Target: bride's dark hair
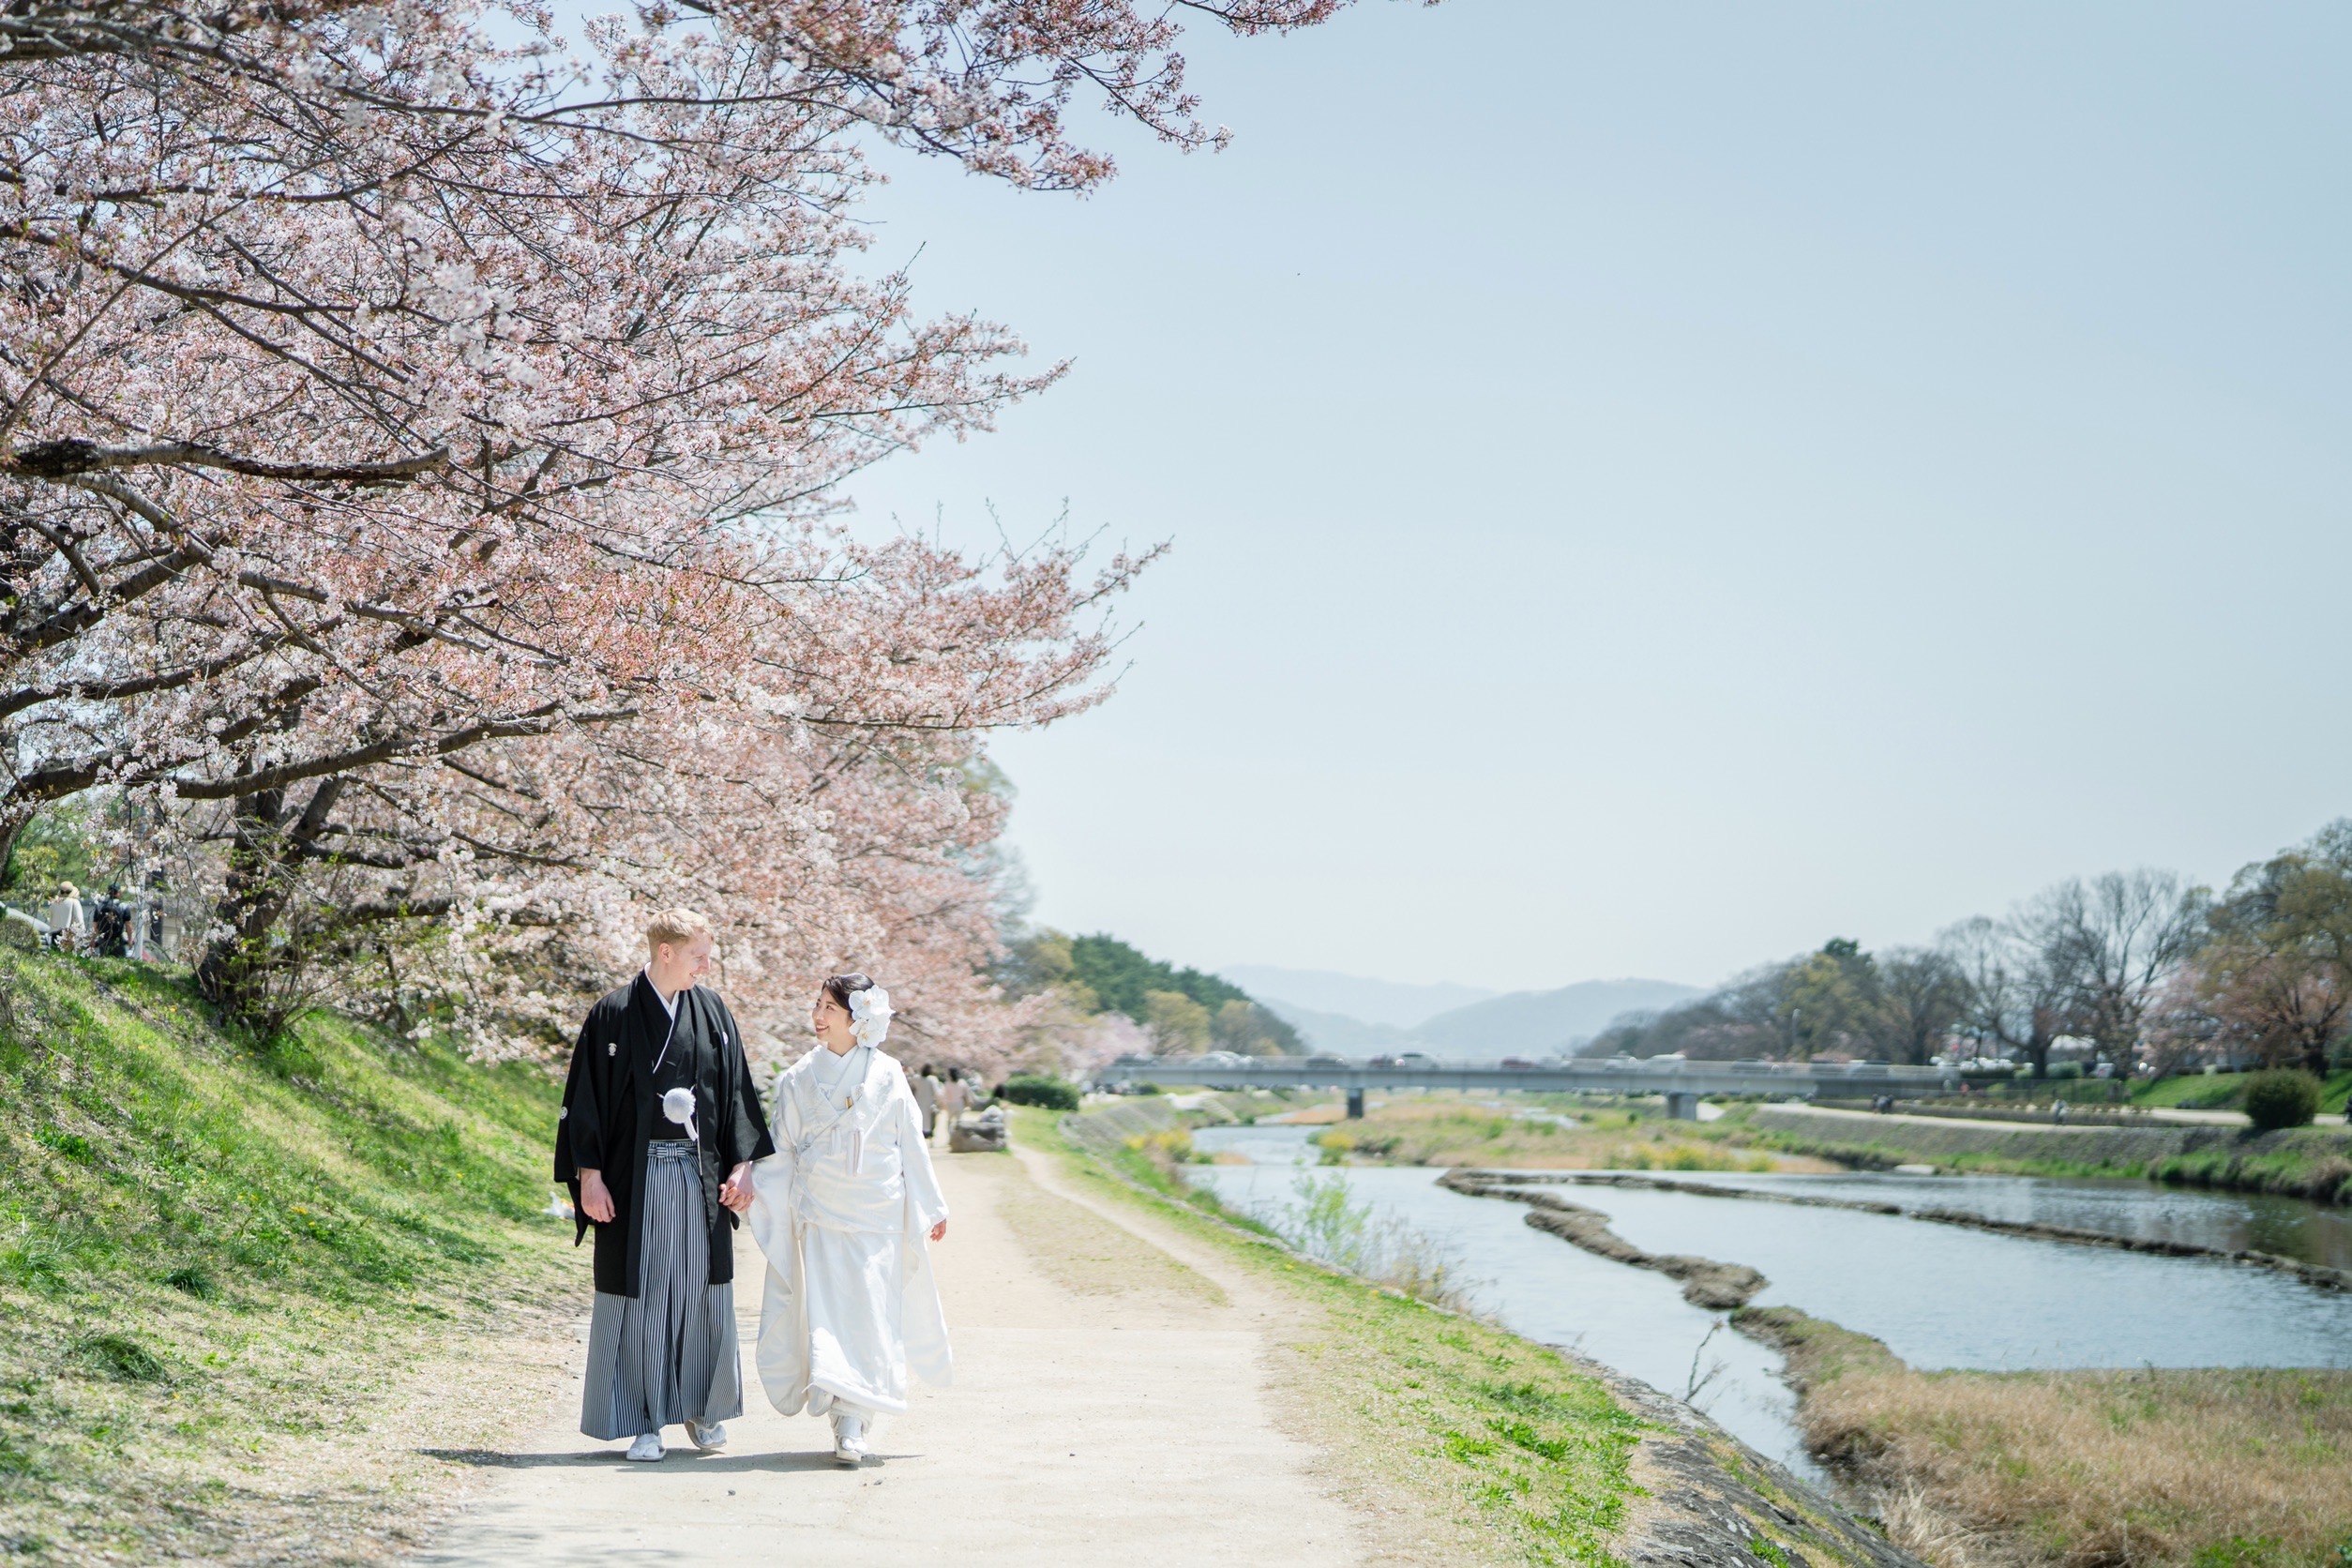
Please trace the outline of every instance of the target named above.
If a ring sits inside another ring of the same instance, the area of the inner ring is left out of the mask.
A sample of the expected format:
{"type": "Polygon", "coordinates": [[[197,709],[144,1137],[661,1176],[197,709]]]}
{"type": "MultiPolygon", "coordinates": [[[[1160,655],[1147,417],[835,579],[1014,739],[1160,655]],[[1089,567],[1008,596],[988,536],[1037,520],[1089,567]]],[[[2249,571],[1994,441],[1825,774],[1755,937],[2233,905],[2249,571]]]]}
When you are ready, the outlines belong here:
{"type": "Polygon", "coordinates": [[[863,973],[854,972],[830,976],[822,982],[822,989],[824,995],[847,1011],[852,1011],[851,999],[852,993],[869,988],[874,985],[873,981],[863,973]]]}

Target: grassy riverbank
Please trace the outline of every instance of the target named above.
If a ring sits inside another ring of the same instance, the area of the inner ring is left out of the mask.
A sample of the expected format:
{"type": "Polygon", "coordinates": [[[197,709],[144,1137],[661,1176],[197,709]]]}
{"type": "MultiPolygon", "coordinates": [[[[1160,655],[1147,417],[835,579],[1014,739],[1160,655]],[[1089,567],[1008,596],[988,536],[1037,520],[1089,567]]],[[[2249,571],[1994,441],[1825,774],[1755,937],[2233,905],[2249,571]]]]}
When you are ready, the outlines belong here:
{"type": "Polygon", "coordinates": [[[1877,1497],[1893,1538],[1939,1568],[2336,1568],[2352,1560],[2352,1372],[2254,1369],[1922,1373],[1909,1368],[1878,1341],[1787,1308],[1746,1308],[1734,1316],[1740,1329],[1785,1349],[1808,1446],[1877,1497]]]}
{"type": "Polygon", "coordinates": [[[1302,1328],[1283,1347],[1280,1375],[1295,1424],[1353,1478],[1351,1487],[1427,1518],[1477,1545],[1477,1560],[1536,1564],[1619,1562],[1655,1515],[1664,1490],[1709,1499],[1725,1541],[1755,1544],[1708,1560],[1767,1565],[1794,1560],[1857,1566],[1874,1560],[1851,1526],[1789,1489],[1720,1432],[1694,1427],[1613,1385],[1609,1375],[1495,1326],[1309,1262],[1169,1190],[1168,1166],[1148,1156],[1149,1139],[1175,1118],[1164,1108],[1135,1106],[1103,1111],[1082,1144],[1065,1136],[1061,1119],[1045,1111],[1018,1111],[1015,1137],[1053,1153],[1071,1181],[1095,1198],[1141,1209],[1241,1266],[1300,1305],[1302,1328]]]}
{"type": "Polygon", "coordinates": [[[547,1217],[546,1148],[557,1091],[536,1069],[474,1067],[441,1048],[394,1040],[339,1016],[314,1016],[274,1049],[261,1049],[214,1026],[184,980],[129,963],[0,951],[0,1548],[24,1561],[370,1560],[395,1549],[418,1500],[452,1465],[423,1451],[469,1440],[443,1415],[407,1406],[403,1432],[369,1437],[366,1413],[415,1369],[468,1339],[480,1388],[494,1399],[507,1388],[495,1349],[585,1289],[567,1226],[547,1217]]]}
{"type": "MultiPolygon", "coordinates": [[[[2193,1074],[2150,1080],[2135,1080],[2129,1091],[2130,1103],[2140,1107],[2242,1110],[2245,1085],[2251,1080],[2248,1074],[2193,1074]]],[[[2352,1070],[2329,1073],[2323,1082],[2319,1109],[2324,1113],[2340,1113],[2345,1110],[2347,1098],[2352,1098],[2352,1070]]]]}

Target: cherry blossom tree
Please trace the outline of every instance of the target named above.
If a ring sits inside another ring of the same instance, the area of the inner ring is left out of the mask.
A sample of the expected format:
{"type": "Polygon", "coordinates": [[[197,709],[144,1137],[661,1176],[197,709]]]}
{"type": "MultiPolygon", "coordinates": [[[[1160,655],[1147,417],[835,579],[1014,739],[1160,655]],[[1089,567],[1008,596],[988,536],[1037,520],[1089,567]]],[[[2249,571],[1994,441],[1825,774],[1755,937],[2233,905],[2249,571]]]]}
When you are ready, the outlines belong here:
{"type": "MultiPolygon", "coordinates": [[[[444,914],[476,906],[477,873],[429,896],[400,879],[459,863],[615,878],[579,782],[674,765],[701,745],[755,757],[785,736],[824,735],[824,780],[955,769],[987,725],[1049,720],[1100,671],[1103,644],[1040,606],[1078,592],[1065,553],[1017,564],[1003,595],[923,590],[972,567],[935,551],[867,559],[823,520],[842,478],[923,439],[974,430],[1058,372],[1016,373],[1011,335],[972,317],[918,318],[903,274],[860,277],[855,209],[880,146],[932,153],[1031,188],[1084,190],[1113,171],[1066,123],[1080,91],[1180,145],[1210,144],[1174,46],[1185,17],[1252,34],[1321,22],[1345,0],[1245,0],[1141,10],[1117,0],[650,5],[561,38],[551,12],[526,3],[23,4],[0,17],[0,845],[44,803],[98,786],[127,792],[220,846],[219,930],[202,974],[216,997],[264,1015],[282,1003],[291,911],[341,904],[350,918],[304,927],[333,947],[376,910],[444,914]],[[501,800],[506,767],[542,770],[538,817],[501,800]],[[901,650],[963,703],[912,702],[901,650]]],[[[940,915],[968,963],[978,927],[940,915]]],[[[697,873],[714,887],[749,870],[713,865],[697,873]]],[[[917,810],[913,839],[944,843],[917,810]]]]}
{"type": "Polygon", "coordinates": [[[752,688],[733,702],[695,696],[611,725],[480,747],[462,758],[371,776],[356,823],[382,851],[288,852],[275,871],[282,955],[313,960],[273,966],[274,1009],[295,1007],[355,965],[362,988],[405,988],[401,1003],[459,1019],[483,1054],[503,1055],[564,1039],[579,994],[630,966],[647,909],[685,899],[721,924],[729,985],[739,1011],[756,1025],[792,1035],[817,978],[850,968],[885,975],[902,1004],[900,1031],[951,1060],[995,1065],[1024,1019],[1000,1005],[981,969],[994,954],[994,871],[986,855],[1004,815],[980,750],[988,731],[1050,722],[1099,699],[1108,639],[1094,616],[1144,563],[1116,557],[1081,587],[1070,547],[978,565],[915,539],[852,552],[841,572],[804,589],[804,613],[776,615],[755,640],[761,662],[800,673],[793,687],[752,688]],[[418,937],[393,929],[421,913],[439,927],[418,937]],[[822,600],[850,598],[853,615],[822,614],[822,600]]]}

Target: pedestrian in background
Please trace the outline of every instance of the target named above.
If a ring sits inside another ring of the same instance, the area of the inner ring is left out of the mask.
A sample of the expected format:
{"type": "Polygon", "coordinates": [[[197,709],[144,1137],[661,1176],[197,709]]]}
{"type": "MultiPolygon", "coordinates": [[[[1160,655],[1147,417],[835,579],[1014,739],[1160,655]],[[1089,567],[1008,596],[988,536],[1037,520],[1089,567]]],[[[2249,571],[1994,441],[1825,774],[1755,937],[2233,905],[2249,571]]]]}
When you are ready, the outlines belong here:
{"type": "Polygon", "coordinates": [[[959,1069],[950,1067],[938,1091],[941,1119],[951,1133],[957,1119],[966,1108],[969,1099],[959,1069]]]}
{"type": "Polygon", "coordinates": [[[109,887],[106,897],[98,902],[92,930],[96,950],[101,956],[118,957],[127,957],[129,949],[129,932],[132,912],[121,899],[121,887],[117,884],[109,887]]]}
{"type": "Polygon", "coordinates": [[[910,1083],[922,1114],[923,1137],[928,1142],[935,1135],[940,1105],[941,1090],[937,1068],[927,1063],[910,1083]]]}
{"type": "Polygon", "coordinates": [[[59,883],[58,896],[47,906],[46,916],[55,944],[62,951],[70,952],[86,943],[90,926],[78,889],[70,881],[59,883]]]}

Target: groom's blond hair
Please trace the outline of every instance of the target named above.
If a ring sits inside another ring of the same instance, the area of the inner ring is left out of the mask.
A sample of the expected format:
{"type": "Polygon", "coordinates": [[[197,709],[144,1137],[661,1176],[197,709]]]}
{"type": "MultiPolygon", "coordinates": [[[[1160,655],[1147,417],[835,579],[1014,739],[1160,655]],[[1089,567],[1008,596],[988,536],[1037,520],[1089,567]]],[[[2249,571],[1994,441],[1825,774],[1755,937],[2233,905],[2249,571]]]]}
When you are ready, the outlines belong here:
{"type": "Polygon", "coordinates": [[[684,907],[673,907],[655,912],[644,931],[649,953],[656,953],[665,943],[684,949],[696,936],[716,936],[711,922],[698,911],[684,907]]]}

